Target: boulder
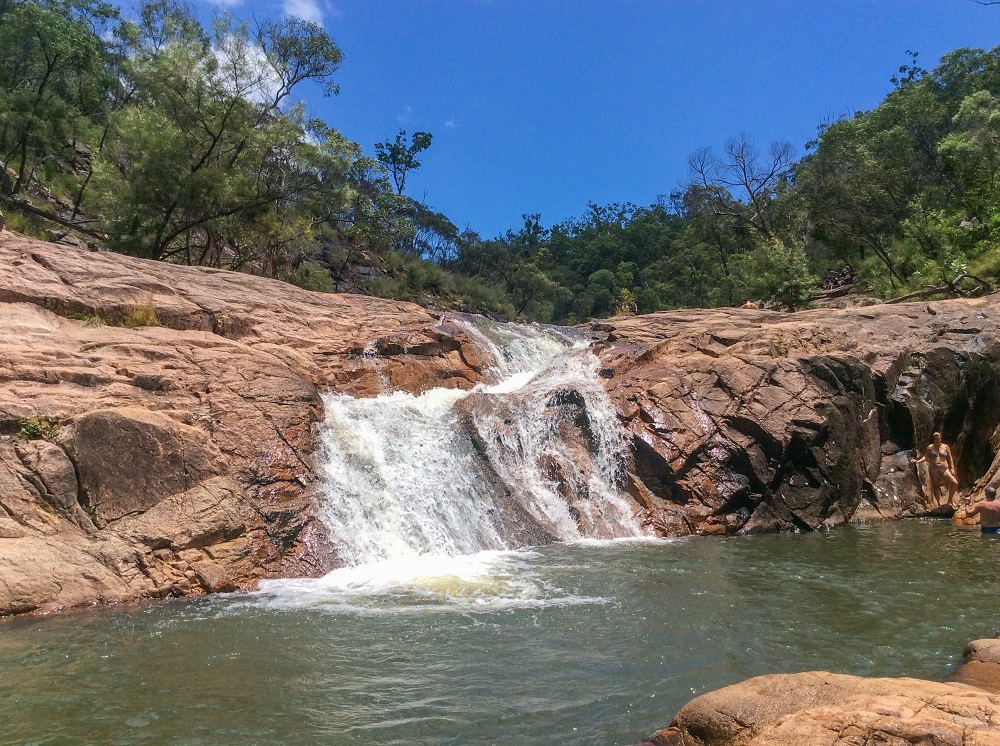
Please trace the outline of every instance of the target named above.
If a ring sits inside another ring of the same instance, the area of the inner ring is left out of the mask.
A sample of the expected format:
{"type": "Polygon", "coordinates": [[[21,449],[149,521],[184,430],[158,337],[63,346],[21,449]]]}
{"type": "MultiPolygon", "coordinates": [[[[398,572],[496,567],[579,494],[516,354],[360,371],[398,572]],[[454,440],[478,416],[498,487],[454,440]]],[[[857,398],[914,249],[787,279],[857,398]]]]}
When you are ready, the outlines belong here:
{"type": "Polygon", "coordinates": [[[966,684],[1000,695],[1000,638],[979,639],[969,643],[964,652],[964,663],[950,676],[950,681],[966,684]]]}
{"type": "Polygon", "coordinates": [[[947,746],[994,746],[1000,742],[1000,696],[962,684],[933,682],[909,678],[865,678],[821,672],[760,676],[698,697],[683,707],[669,727],[656,733],[645,743],[663,746],[843,746],[869,744],[947,746]]]}

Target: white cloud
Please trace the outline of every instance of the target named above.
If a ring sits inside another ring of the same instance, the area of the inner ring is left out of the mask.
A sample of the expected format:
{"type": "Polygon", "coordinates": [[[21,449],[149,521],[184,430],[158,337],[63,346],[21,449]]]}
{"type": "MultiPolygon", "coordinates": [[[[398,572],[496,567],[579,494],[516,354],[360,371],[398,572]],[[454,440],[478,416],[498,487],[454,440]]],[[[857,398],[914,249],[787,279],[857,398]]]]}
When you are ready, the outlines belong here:
{"type": "Polygon", "coordinates": [[[404,123],[408,122],[411,118],[414,112],[413,107],[407,105],[397,112],[396,116],[398,123],[404,123]]]}
{"type": "Polygon", "coordinates": [[[323,12],[320,6],[319,0],[282,0],[282,4],[283,10],[286,15],[293,16],[322,25],[323,23],[323,12]]]}
{"type": "Polygon", "coordinates": [[[446,121],[445,120],[444,126],[447,128],[453,128],[457,127],[455,118],[451,118],[446,121]]]}
{"type": "Polygon", "coordinates": [[[282,84],[281,77],[271,64],[261,47],[255,44],[243,41],[236,37],[231,36],[221,40],[213,52],[219,64],[219,69],[223,83],[231,93],[238,94],[258,104],[267,103],[273,101],[282,84]]]}

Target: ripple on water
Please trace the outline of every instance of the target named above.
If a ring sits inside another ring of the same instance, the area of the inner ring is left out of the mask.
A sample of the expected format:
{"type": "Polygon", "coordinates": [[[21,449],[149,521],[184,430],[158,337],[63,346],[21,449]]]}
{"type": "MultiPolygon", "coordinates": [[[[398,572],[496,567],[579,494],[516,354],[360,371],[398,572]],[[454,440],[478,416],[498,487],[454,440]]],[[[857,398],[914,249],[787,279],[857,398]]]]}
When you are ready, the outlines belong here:
{"type": "Polygon", "coordinates": [[[696,694],[763,673],[822,669],[857,674],[943,678],[957,662],[967,640],[995,634],[999,543],[942,522],[913,521],[798,535],[563,545],[338,571],[318,580],[267,581],[259,592],[153,606],[130,612],[89,613],[0,624],[0,658],[11,675],[0,678],[0,743],[241,744],[424,744],[513,743],[526,746],[635,742],[669,721],[676,709],[696,694]]]}
{"type": "Polygon", "coordinates": [[[568,593],[556,586],[536,570],[540,553],[530,550],[488,551],[459,557],[425,556],[338,569],[318,579],[275,580],[262,582],[260,591],[249,599],[250,603],[269,609],[289,611],[305,609],[354,614],[404,614],[438,612],[487,612],[607,603],[608,598],[568,593]]]}

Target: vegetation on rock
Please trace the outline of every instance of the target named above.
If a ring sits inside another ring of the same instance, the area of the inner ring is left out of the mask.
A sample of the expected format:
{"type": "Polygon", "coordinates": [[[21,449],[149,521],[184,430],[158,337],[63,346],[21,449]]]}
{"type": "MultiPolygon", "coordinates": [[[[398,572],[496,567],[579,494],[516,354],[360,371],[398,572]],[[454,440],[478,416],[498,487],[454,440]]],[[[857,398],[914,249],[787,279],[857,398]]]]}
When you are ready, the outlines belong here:
{"type": "Polygon", "coordinates": [[[21,420],[18,436],[24,440],[52,440],[59,434],[59,426],[56,419],[45,417],[34,417],[21,420]]]}

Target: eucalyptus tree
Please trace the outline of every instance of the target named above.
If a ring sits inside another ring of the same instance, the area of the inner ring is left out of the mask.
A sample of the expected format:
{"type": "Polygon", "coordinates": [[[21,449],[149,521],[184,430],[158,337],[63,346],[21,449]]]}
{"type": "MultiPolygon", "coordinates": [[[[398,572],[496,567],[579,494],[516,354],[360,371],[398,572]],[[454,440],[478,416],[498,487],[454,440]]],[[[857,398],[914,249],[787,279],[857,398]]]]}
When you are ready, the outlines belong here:
{"type": "Polygon", "coordinates": [[[730,139],[725,143],[722,156],[718,156],[709,148],[701,148],[690,155],[688,189],[694,189],[715,215],[736,221],[744,227],[766,239],[774,239],[776,232],[774,209],[775,200],[794,162],[794,149],[789,142],[773,142],[765,155],[746,134],[730,139]]]}
{"type": "Polygon", "coordinates": [[[264,234],[282,244],[292,213],[308,197],[325,188],[322,160],[345,143],[307,120],[302,104],[291,98],[301,85],[314,82],[326,96],[337,92],[333,77],[341,61],[341,52],[319,25],[293,18],[251,26],[224,13],[217,15],[211,31],[205,31],[184,6],[161,2],[146,8],[129,69],[136,91],[115,121],[96,173],[95,207],[105,216],[113,249],[157,259],[173,257],[201,263],[221,264],[230,256],[238,266],[249,249],[242,234],[249,226],[255,242],[264,234]]]}
{"type": "Polygon", "coordinates": [[[1000,92],[1000,47],[991,51],[960,49],[946,55],[931,72],[912,64],[900,68],[903,75],[893,79],[896,87],[877,108],[828,124],[821,131],[813,151],[796,166],[793,181],[812,228],[812,236],[842,259],[863,262],[876,288],[884,278],[884,292],[899,294],[908,288],[952,279],[968,269],[968,260],[986,243],[995,246],[996,234],[988,229],[996,205],[995,176],[995,101],[1000,92]]]}
{"type": "Polygon", "coordinates": [[[117,16],[114,8],[106,3],[89,0],[5,0],[0,7],[0,108],[0,185],[7,194],[16,194],[24,190],[40,168],[53,165],[54,161],[72,162],[75,158],[74,146],[82,140],[86,142],[90,130],[103,115],[109,81],[101,36],[117,16]]]}
{"type": "Polygon", "coordinates": [[[407,131],[401,130],[394,139],[375,144],[377,158],[392,178],[397,194],[402,195],[405,187],[406,178],[410,172],[420,167],[421,163],[417,158],[418,154],[428,149],[432,142],[432,133],[416,131],[410,141],[407,135],[407,131]]]}

